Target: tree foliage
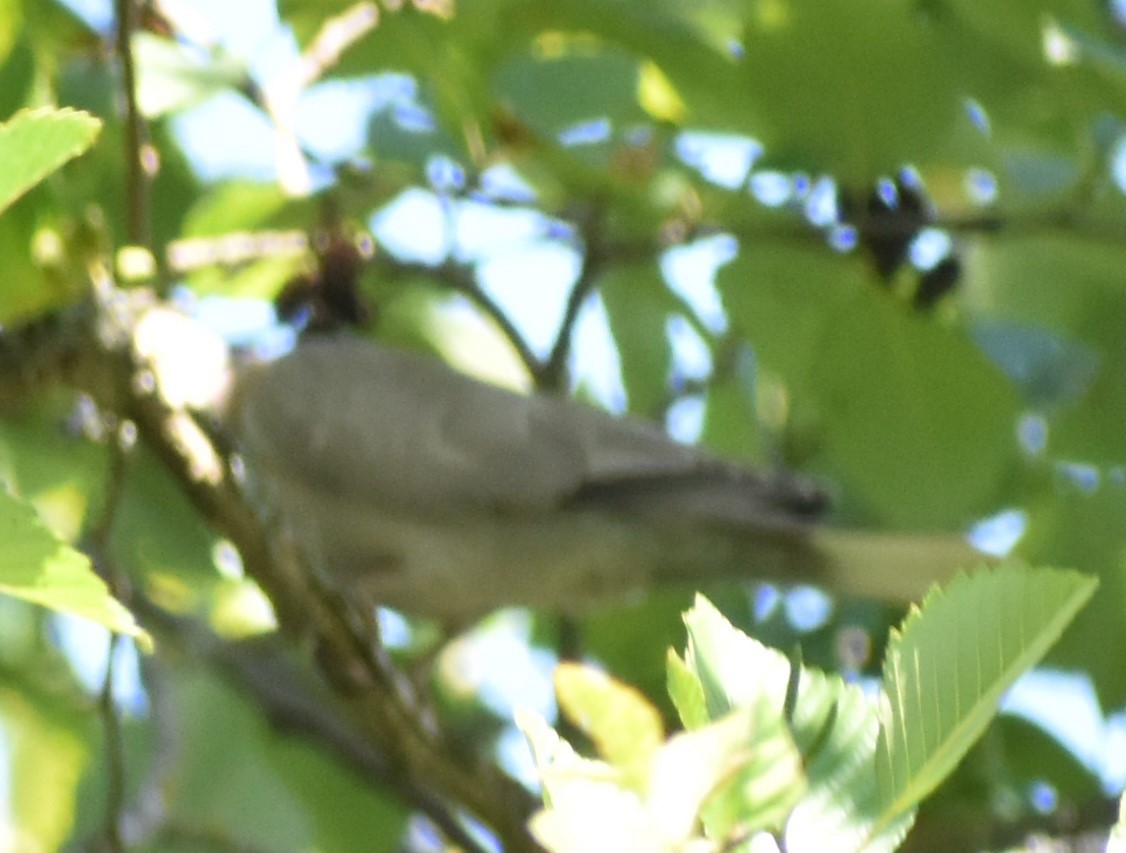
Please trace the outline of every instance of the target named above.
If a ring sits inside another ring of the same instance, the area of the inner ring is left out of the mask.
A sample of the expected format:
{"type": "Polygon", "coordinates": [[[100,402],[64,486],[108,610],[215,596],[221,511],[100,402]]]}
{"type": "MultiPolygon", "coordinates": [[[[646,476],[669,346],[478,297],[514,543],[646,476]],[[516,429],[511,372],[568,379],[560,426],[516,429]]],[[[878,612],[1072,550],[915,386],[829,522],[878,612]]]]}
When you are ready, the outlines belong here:
{"type": "Polygon", "coordinates": [[[993,714],[1004,691],[1050,649],[1049,665],[1087,674],[1106,713],[1126,702],[1124,596],[1126,318],[1123,10],[1109,0],[821,0],[412,0],[280,0],[261,4],[259,52],[224,35],[221,19],[168,2],[120,0],[84,18],[61,0],[0,0],[0,449],[0,780],[0,848],[423,850],[437,836],[468,849],[513,849],[731,849],[771,833],[792,849],[1004,847],[1039,829],[1064,836],[1109,829],[1119,816],[1095,765],[1021,717],[993,714]],[[221,314],[229,344],[267,346],[229,328],[267,300],[306,319],[324,309],[377,319],[365,333],[393,345],[432,351],[465,371],[543,393],[566,393],[662,421],[734,459],[800,470],[832,486],[835,524],[891,533],[964,531],[985,518],[1017,528],[1012,562],[933,591],[920,609],[758,585],[672,590],[566,622],[559,614],[501,612],[449,642],[441,627],[383,617],[384,634],[310,570],[297,546],[241,486],[238,456],[207,411],[208,380],[226,367],[227,350],[201,322],[221,314]],[[562,737],[537,715],[521,713],[546,800],[515,780],[536,774],[514,752],[513,670],[526,674],[518,701],[555,710],[536,690],[557,658],[576,652],[602,669],[569,664],[556,671],[562,737]],[[223,151],[253,160],[243,169],[217,169],[205,155],[223,151]],[[247,120],[238,130],[201,118],[221,107],[247,120]],[[247,155],[241,133],[257,126],[265,143],[247,155]]]}

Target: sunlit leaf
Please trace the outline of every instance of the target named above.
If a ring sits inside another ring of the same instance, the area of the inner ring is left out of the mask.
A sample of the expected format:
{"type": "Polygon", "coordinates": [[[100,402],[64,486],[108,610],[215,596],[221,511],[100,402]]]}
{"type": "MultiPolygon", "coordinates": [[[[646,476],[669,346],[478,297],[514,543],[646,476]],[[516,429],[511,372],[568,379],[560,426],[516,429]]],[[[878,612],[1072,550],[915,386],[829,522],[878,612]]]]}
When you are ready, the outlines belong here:
{"type": "MultiPolygon", "coordinates": [[[[715,723],[682,736],[689,742],[683,745],[693,764],[700,764],[706,756],[717,762],[711,778],[720,780],[701,802],[700,816],[710,836],[720,838],[761,831],[779,831],[806,790],[806,779],[801,756],[782,713],[768,701],[764,699],[715,723]]],[[[683,784],[683,775],[677,774],[683,784]]]]}
{"type": "Polygon", "coordinates": [[[880,796],[880,829],[914,807],[946,777],[983,732],[1007,687],[1040,659],[1095,590],[1097,580],[1072,572],[1007,565],[958,578],[946,590],[936,590],[912,613],[890,641],[884,665],[885,702],[876,765],[880,796]]]}
{"type": "Polygon", "coordinates": [[[101,126],[100,121],[85,113],[67,109],[59,110],[37,109],[21,111],[0,126],[0,211],[8,207],[25,192],[68,161],[79,155],[93,143],[101,126]]]}
{"type": "Polygon", "coordinates": [[[624,771],[628,778],[638,779],[644,778],[650,756],[664,738],[663,724],[657,711],[642,694],[594,669],[577,664],[564,663],[557,668],[554,677],[555,689],[561,709],[571,721],[592,739],[603,759],[624,771]]]}
{"type": "Polygon", "coordinates": [[[0,527],[3,531],[0,541],[0,592],[56,610],[81,616],[97,622],[112,630],[150,642],[127,609],[110,595],[103,581],[93,572],[89,560],[82,554],[59,541],[38,519],[33,508],[0,490],[0,527]]]}
{"type": "Polygon", "coordinates": [[[89,761],[94,738],[87,720],[52,696],[39,692],[31,695],[9,687],[18,686],[7,680],[4,690],[0,690],[0,729],[4,734],[6,772],[15,783],[11,789],[5,831],[5,847],[14,850],[61,849],[72,832],[82,776],[89,761]]]}
{"type": "Polygon", "coordinates": [[[142,31],[134,35],[133,48],[139,74],[138,87],[139,107],[146,117],[153,118],[194,105],[225,89],[239,86],[248,77],[245,65],[238,59],[224,52],[203,58],[183,44],[142,31]]]}
{"type": "MultiPolygon", "coordinates": [[[[892,849],[902,839],[914,815],[905,814],[873,836],[871,830],[879,808],[873,767],[879,726],[878,708],[858,687],[809,667],[803,667],[798,681],[797,698],[789,728],[804,765],[807,782],[805,793],[794,805],[785,830],[787,849],[794,851],[853,850],[868,842],[875,849],[892,849]]],[[[685,665],[700,680],[712,720],[734,708],[764,702],[781,714],[790,676],[791,662],[779,652],[766,647],[734,628],[704,598],[698,598],[695,607],[684,616],[690,634],[685,665]]]]}
{"type": "Polygon", "coordinates": [[[690,730],[706,724],[709,719],[702,685],[695,672],[670,648],[667,655],[667,668],[668,692],[685,727],[690,730]]]}

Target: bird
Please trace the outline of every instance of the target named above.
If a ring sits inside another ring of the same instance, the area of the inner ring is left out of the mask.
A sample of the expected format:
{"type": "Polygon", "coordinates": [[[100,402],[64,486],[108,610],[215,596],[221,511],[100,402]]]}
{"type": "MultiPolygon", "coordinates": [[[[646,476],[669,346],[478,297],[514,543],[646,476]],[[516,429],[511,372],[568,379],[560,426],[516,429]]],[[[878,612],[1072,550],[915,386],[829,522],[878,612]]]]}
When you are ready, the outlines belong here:
{"type": "Polygon", "coordinates": [[[429,355],[385,346],[353,331],[337,330],[304,339],[286,356],[240,369],[221,417],[245,461],[251,490],[292,532],[311,564],[331,582],[371,603],[452,624],[471,622],[501,607],[516,606],[574,614],[636,599],[656,586],[705,586],[723,580],[747,579],[814,584],[842,593],[902,602],[919,599],[933,583],[982,562],[982,555],[957,533],[893,533],[839,528],[825,522],[830,501],[824,488],[793,472],[752,468],[672,438],[656,424],[547,393],[518,393],[469,377],[429,355]]]}

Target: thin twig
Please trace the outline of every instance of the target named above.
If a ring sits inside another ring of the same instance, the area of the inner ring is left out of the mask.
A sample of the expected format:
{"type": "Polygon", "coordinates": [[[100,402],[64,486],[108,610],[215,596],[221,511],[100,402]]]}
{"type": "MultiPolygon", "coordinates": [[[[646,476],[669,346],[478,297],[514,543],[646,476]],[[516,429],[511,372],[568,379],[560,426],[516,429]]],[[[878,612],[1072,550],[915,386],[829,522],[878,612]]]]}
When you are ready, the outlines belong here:
{"type": "Polygon", "coordinates": [[[149,176],[144,163],[144,147],[146,143],[146,130],[137,99],[137,79],[132,47],[132,37],[136,24],[136,0],[116,0],[116,49],[122,70],[122,91],[125,103],[125,138],[127,215],[127,237],[130,244],[151,250],[149,176]]]}
{"type": "Polygon", "coordinates": [[[126,850],[122,835],[122,817],[124,810],[126,768],[121,723],[113,693],[116,653],[122,637],[115,633],[110,633],[108,641],[106,666],[99,704],[104,730],[104,744],[107,764],[106,781],[106,816],[105,839],[108,848],[115,853],[126,850]]]}
{"type": "MultiPolygon", "coordinates": [[[[180,740],[178,707],[166,681],[167,676],[157,655],[143,655],[140,660],[141,676],[147,698],[153,735],[145,776],[138,784],[128,807],[122,815],[122,833],[125,843],[130,849],[149,844],[162,832],[170,818],[167,800],[168,792],[174,788],[172,781],[177,773],[182,752],[180,740]]],[[[151,614],[141,606],[144,601],[143,597],[135,595],[130,602],[133,612],[144,621],[149,621],[151,614]]]]}
{"type": "Polygon", "coordinates": [[[385,281],[408,279],[420,275],[435,279],[450,290],[465,296],[493,321],[512,346],[530,375],[536,377],[543,368],[543,362],[535,353],[502,306],[489,296],[479,284],[471,268],[453,261],[434,267],[419,263],[395,260],[380,252],[371,262],[378,266],[381,279],[385,281]]]}
{"type": "Polygon", "coordinates": [[[587,297],[594,291],[610,257],[606,252],[602,233],[603,217],[601,209],[597,208],[584,221],[580,229],[583,240],[583,257],[578,277],[569,294],[554,345],[546,362],[535,376],[537,388],[544,391],[559,392],[567,388],[567,363],[572,349],[574,328],[587,297]]]}
{"type": "MultiPolygon", "coordinates": [[[[107,771],[106,842],[111,851],[121,851],[125,849],[122,833],[122,818],[124,810],[126,766],[120,718],[113,693],[115,676],[115,660],[122,636],[111,633],[108,640],[106,667],[100,697],[99,706],[103,724],[107,771]]],[[[111,592],[119,599],[128,599],[126,582],[109,556],[114,522],[121,503],[128,461],[127,452],[120,433],[112,433],[108,442],[109,464],[103,503],[96,521],[82,539],[95,567],[106,581],[111,592]]]]}

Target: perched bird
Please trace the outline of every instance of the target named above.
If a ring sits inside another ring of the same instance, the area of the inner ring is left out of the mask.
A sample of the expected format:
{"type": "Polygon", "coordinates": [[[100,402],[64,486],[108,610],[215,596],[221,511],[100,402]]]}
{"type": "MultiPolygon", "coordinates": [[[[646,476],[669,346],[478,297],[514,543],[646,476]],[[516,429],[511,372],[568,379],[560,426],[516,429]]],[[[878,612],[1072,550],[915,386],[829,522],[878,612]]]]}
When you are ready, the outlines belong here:
{"type": "Polygon", "coordinates": [[[275,362],[242,369],[225,413],[260,497],[284,519],[315,565],[337,584],[372,600],[417,615],[464,623],[505,604],[573,612],[632,596],[656,584],[702,585],[721,579],[744,578],[820,584],[843,592],[899,600],[921,597],[930,584],[982,559],[957,535],[893,535],[830,528],[819,521],[828,503],[823,492],[795,474],[755,471],[670,439],[659,427],[552,396],[514,393],[472,379],[427,356],[384,348],[347,331],[309,338],[275,362]]]}

